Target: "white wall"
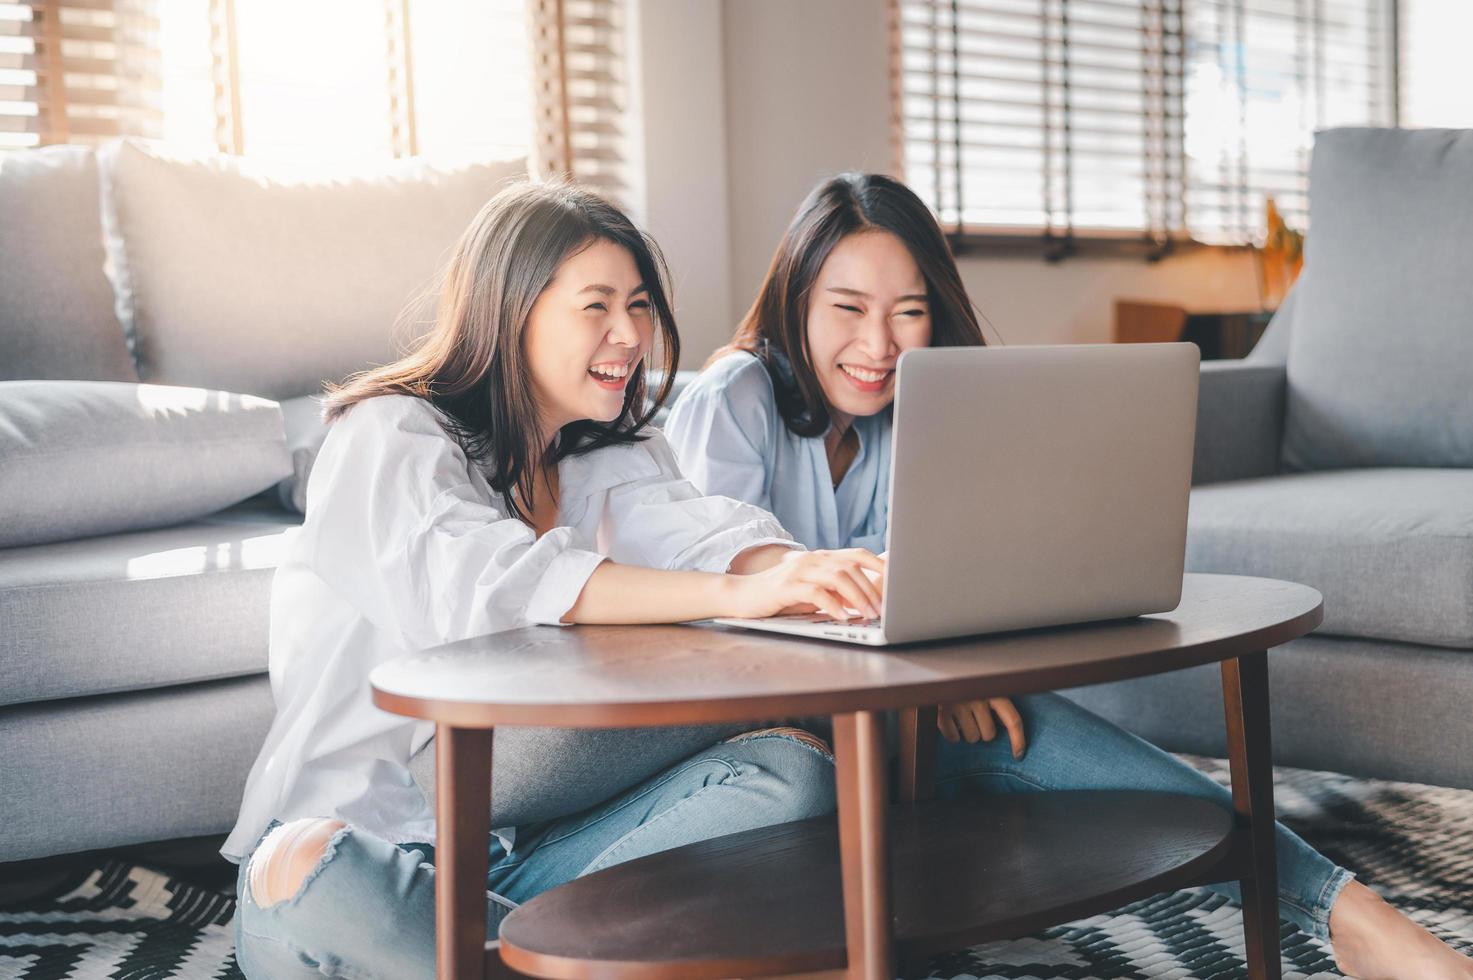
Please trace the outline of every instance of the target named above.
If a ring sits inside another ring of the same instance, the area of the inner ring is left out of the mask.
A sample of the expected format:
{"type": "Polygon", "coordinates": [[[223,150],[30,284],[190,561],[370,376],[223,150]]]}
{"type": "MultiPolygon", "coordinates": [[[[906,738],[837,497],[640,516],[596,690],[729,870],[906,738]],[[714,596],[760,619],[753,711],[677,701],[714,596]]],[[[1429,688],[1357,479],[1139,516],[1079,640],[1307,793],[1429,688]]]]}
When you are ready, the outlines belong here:
{"type": "MultiPolygon", "coordinates": [[[[679,284],[678,309],[684,344],[683,367],[693,368],[726,339],[752,299],[785,226],[809,189],[826,175],[848,169],[891,171],[889,3],[882,0],[632,0],[639,7],[649,227],[664,246],[679,284]]],[[[1037,257],[963,257],[959,267],[974,300],[1008,343],[1100,342],[1110,339],[1114,299],[1158,300],[1201,310],[1255,309],[1258,300],[1250,256],[1204,249],[1151,264],[1139,259],[1077,257],[1052,265],[1037,257]]]]}
{"type": "Polygon", "coordinates": [[[731,323],[750,305],[785,227],[809,190],[824,177],[846,170],[892,171],[893,166],[889,127],[890,98],[887,0],[725,0],[724,27],[732,256],[731,277],[734,305],[727,314],[731,323]]]}
{"type": "Polygon", "coordinates": [[[727,210],[728,152],[722,53],[722,0],[636,0],[630,4],[631,65],[634,72],[630,118],[635,121],[632,208],[635,217],[661,245],[672,273],[676,317],[685,351],[682,364],[697,367],[727,330],[725,319],[732,304],[729,268],[731,235],[727,210]]]}
{"type": "MultiPolygon", "coordinates": [[[[1145,300],[1180,305],[1196,311],[1246,311],[1260,308],[1253,259],[1247,251],[1225,252],[1203,249],[1166,258],[1154,265],[1142,259],[1076,257],[1051,265],[1038,258],[962,258],[958,265],[971,298],[1007,344],[1052,343],[1101,343],[1111,341],[1115,299],[1145,300]]],[[[996,338],[992,330],[986,330],[990,341],[996,338]]]]}

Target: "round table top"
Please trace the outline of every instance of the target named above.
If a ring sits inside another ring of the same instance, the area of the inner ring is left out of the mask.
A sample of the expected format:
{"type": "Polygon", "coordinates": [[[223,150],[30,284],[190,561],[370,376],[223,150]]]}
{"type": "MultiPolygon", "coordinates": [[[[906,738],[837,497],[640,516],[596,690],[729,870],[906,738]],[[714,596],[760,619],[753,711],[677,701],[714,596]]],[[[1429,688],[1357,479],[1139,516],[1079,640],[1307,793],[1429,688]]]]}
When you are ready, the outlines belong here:
{"type": "Polygon", "coordinates": [[[456,643],[382,664],[371,673],[374,703],[385,710],[460,727],[519,725],[571,727],[625,727],[755,720],[886,709],[1046,691],[1170,671],[1268,649],[1308,633],[1322,622],[1322,597],[1316,590],[1296,583],[1240,576],[1187,574],[1180,605],[1172,612],[1128,619],[881,648],[709,625],[529,627],[456,643]]]}

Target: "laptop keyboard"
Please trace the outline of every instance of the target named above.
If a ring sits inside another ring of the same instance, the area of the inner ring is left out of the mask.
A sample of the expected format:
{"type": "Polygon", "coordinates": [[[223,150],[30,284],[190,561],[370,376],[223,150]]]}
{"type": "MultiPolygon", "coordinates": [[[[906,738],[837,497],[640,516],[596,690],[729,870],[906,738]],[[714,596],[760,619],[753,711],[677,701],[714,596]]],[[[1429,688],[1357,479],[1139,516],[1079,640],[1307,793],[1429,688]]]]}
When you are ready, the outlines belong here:
{"type": "Polygon", "coordinates": [[[879,627],[882,620],[875,618],[834,619],[821,614],[799,614],[797,615],[771,617],[776,620],[817,625],[830,625],[850,627],[879,627]]]}

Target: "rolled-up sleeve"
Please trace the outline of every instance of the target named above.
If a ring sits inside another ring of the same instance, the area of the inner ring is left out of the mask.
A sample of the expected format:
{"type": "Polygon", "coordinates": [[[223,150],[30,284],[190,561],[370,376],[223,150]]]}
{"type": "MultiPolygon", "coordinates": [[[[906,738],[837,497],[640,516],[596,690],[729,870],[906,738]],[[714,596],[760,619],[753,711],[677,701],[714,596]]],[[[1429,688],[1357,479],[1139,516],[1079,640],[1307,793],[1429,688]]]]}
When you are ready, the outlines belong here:
{"type": "Polygon", "coordinates": [[[664,436],[657,431],[639,445],[657,464],[651,476],[611,489],[608,501],[613,531],[609,551],[615,560],[658,568],[726,572],[734,558],[743,551],[768,543],[802,549],[769,511],[725,496],[705,495],[681,474],[676,458],[664,436]]]}
{"type": "Polygon", "coordinates": [[[311,475],[307,520],[302,528],[311,562],[320,577],[380,628],[396,632],[416,648],[439,645],[525,625],[557,623],[577,599],[592,572],[607,556],[576,547],[572,528],[556,528],[538,539],[529,525],[505,513],[486,482],[475,473],[458,443],[442,428],[430,404],[404,396],[388,396],[360,402],[333,426],[311,475]]]}

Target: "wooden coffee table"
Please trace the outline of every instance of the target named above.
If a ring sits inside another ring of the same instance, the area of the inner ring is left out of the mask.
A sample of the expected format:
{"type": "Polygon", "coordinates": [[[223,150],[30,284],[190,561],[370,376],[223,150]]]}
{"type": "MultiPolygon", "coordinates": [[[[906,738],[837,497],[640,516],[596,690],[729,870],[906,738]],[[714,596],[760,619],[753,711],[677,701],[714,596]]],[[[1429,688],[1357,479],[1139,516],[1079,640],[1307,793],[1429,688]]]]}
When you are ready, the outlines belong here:
{"type": "Polygon", "coordinates": [[[659,978],[681,980],[787,974],[884,980],[938,952],[1035,930],[1176,888],[1229,880],[1240,881],[1250,978],[1280,977],[1266,650],[1313,630],[1322,620],[1322,598],[1312,588],[1264,578],[1186,575],[1182,602],[1174,612],[1131,620],[906,646],[886,651],[716,627],[540,627],[498,634],[385,664],[372,673],[374,703],[383,709],[437,723],[437,969],[440,977],[659,978]],[[538,895],[503,920],[499,945],[484,936],[493,726],[624,727],[770,719],[833,715],[839,819],[810,820],[720,837],[616,865],[538,895]],[[943,802],[932,799],[936,703],[1040,692],[1169,671],[1221,661],[1234,812],[1192,797],[1146,792],[1023,793],[943,802]],[[901,709],[900,801],[891,804],[882,736],[882,711],[901,709]]]}

